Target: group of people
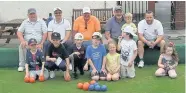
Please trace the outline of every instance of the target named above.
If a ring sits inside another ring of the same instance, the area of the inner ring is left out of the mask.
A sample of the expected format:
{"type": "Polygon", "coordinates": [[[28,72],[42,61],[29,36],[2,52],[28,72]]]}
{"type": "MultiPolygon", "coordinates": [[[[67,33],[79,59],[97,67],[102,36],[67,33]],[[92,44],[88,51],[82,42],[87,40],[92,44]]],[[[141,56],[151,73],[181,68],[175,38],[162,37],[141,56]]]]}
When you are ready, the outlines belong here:
{"type": "Polygon", "coordinates": [[[145,14],[145,19],[140,21],[137,27],[135,25],[132,21],[133,17],[131,13],[127,13],[124,15],[121,7],[117,5],[114,9],[114,16],[108,20],[105,26],[105,36],[107,40],[106,44],[103,43],[103,37],[100,32],[101,28],[100,25],[100,21],[96,17],[92,15],[89,7],[83,7],[83,15],[79,17],[74,21],[72,30],[70,22],[62,17],[62,9],[58,7],[54,9],[54,14],[55,18],[51,20],[47,26],[45,22],[41,19],[37,18],[37,13],[35,8],[28,9],[28,19],[24,20],[19,28],[17,32],[17,36],[21,43],[19,47],[19,66],[18,71],[24,71],[24,68],[26,73],[25,78],[35,80],[39,77],[39,80],[42,81],[40,77],[43,77],[45,81],[49,78],[55,78],[55,69],[64,71],[64,76],[65,80],[71,78],[70,71],[71,69],[73,72],[73,76],[76,80],[78,78],[77,69],[80,71],[80,75],[84,75],[84,70],[89,70],[91,79],[96,80],[111,80],[115,81],[121,78],[135,78],[135,73],[134,62],[138,54],[140,60],[137,67],[144,68],[144,62],[143,57],[145,48],[160,48],[160,56],[158,62],[158,69],[155,73],[156,76],[163,76],[168,75],[172,78],[175,78],[177,75],[175,69],[178,64],[179,59],[174,46],[174,42],[167,43],[164,41],[164,37],[163,28],[161,22],[153,18],[153,11],[147,11],[145,14]],[[74,40],[70,40],[70,36],[72,36],[74,40]]]}

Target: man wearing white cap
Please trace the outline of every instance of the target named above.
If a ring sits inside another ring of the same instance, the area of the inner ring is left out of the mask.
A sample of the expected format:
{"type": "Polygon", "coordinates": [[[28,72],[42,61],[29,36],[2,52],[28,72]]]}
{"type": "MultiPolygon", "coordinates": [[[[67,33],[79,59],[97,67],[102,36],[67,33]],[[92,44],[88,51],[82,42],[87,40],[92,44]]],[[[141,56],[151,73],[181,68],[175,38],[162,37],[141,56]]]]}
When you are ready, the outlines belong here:
{"type": "Polygon", "coordinates": [[[73,28],[74,34],[75,36],[75,33],[79,32],[79,33],[83,34],[84,38],[84,43],[82,44],[86,47],[91,44],[91,39],[94,32],[99,32],[101,29],[100,25],[100,21],[94,16],[91,15],[91,11],[89,7],[84,7],[83,10],[83,15],[77,18],[74,22],[73,28]]]}
{"type": "Polygon", "coordinates": [[[19,47],[19,66],[18,71],[23,71],[24,69],[25,64],[26,60],[26,48],[28,45],[28,40],[31,38],[33,38],[37,40],[38,44],[37,43],[37,48],[41,49],[43,48],[43,44],[45,41],[47,37],[47,28],[46,24],[43,20],[38,18],[37,15],[36,10],[35,8],[32,8],[28,9],[28,19],[24,20],[18,30],[17,33],[18,38],[21,43],[19,47]]]}
{"type": "Polygon", "coordinates": [[[62,9],[60,7],[56,7],[55,9],[54,7],[54,14],[55,18],[49,22],[48,27],[48,41],[45,42],[45,51],[49,49],[48,48],[51,43],[52,42],[51,37],[52,32],[56,32],[60,33],[61,37],[61,43],[63,43],[66,48],[68,45],[68,43],[70,43],[69,39],[71,34],[71,27],[70,22],[66,19],[62,17],[62,9]]]}
{"type": "Polygon", "coordinates": [[[137,47],[136,43],[133,39],[134,36],[138,36],[133,32],[134,29],[130,26],[128,26],[124,28],[122,32],[122,37],[120,37],[118,42],[118,46],[117,48],[119,52],[121,49],[121,58],[120,56],[121,64],[121,71],[120,69],[121,76],[119,77],[123,78],[127,78],[126,77],[130,78],[134,78],[135,76],[134,61],[137,55],[137,47]]]}

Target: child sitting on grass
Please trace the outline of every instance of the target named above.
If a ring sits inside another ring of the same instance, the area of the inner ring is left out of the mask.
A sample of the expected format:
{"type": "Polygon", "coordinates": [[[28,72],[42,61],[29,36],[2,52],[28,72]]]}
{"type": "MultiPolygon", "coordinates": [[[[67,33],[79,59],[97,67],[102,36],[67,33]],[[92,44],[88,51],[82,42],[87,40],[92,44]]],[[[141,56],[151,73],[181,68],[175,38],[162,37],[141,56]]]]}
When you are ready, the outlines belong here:
{"type": "Polygon", "coordinates": [[[121,69],[120,74],[121,72],[121,78],[126,78],[124,77],[133,78],[135,77],[135,74],[134,61],[137,55],[137,47],[136,43],[133,39],[134,36],[136,36],[133,31],[133,28],[130,26],[128,26],[124,28],[122,33],[122,37],[119,38],[118,46],[117,50],[118,49],[119,52],[121,49],[121,69]]]}
{"type": "Polygon", "coordinates": [[[178,64],[179,59],[173,43],[171,41],[170,43],[164,46],[163,51],[159,58],[158,63],[158,67],[159,67],[157,71],[155,72],[155,76],[162,76],[169,75],[170,78],[176,78],[177,76],[175,69],[178,64]]]}
{"type": "Polygon", "coordinates": [[[86,54],[87,62],[84,68],[85,69],[86,67],[86,69],[88,68],[88,64],[89,64],[91,68],[90,67],[91,76],[92,80],[105,80],[106,78],[106,72],[105,68],[106,58],[106,50],[103,44],[101,44],[102,37],[101,33],[97,32],[94,32],[92,36],[92,45],[89,45],[86,50],[86,54]]]}
{"type": "Polygon", "coordinates": [[[42,54],[41,50],[37,49],[36,46],[37,42],[36,39],[32,38],[28,41],[29,49],[27,50],[26,57],[26,62],[25,67],[26,69],[25,82],[30,83],[28,82],[33,83],[34,83],[36,79],[36,77],[39,77],[39,81],[41,81],[41,82],[48,79],[49,75],[48,71],[44,69],[44,65],[45,65],[43,53],[42,54]]]}
{"type": "Polygon", "coordinates": [[[111,81],[111,80],[115,81],[119,80],[120,72],[120,53],[119,55],[116,51],[116,46],[117,46],[115,42],[113,41],[112,41],[108,43],[108,48],[109,52],[106,56],[106,63],[107,77],[107,81],[111,81]]]}

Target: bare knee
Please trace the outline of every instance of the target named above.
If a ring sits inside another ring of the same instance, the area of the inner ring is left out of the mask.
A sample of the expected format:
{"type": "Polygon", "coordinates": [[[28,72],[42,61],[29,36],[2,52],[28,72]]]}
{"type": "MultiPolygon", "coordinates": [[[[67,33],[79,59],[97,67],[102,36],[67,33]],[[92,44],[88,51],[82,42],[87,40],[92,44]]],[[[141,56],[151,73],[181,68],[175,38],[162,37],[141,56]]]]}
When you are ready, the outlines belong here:
{"type": "Polygon", "coordinates": [[[107,75],[107,81],[111,81],[111,76],[109,75],[107,75]]]}
{"type": "Polygon", "coordinates": [[[98,81],[99,80],[99,76],[94,76],[93,75],[92,80],[98,81]]]}
{"type": "Polygon", "coordinates": [[[100,80],[104,80],[102,81],[106,80],[106,77],[100,77],[100,80]]]}
{"type": "Polygon", "coordinates": [[[112,78],[113,81],[115,81],[119,80],[119,76],[117,75],[113,75],[112,78]]]}
{"type": "Polygon", "coordinates": [[[158,70],[155,72],[155,76],[159,77],[163,76],[162,71],[158,70]]]}

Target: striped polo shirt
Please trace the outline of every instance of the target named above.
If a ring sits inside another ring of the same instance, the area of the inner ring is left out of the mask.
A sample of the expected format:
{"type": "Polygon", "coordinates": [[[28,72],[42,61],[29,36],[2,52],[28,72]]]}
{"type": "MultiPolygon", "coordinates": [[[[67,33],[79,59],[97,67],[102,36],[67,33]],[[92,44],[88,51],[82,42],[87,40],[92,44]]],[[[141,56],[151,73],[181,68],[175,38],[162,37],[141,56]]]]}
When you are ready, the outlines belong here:
{"type": "Polygon", "coordinates": [[[36,22],[32,22],[28,20],[30,19],[25,19],[27,20],[24,20],[18,30],[18,31],[23,33],[24,38],[27,42],[30,38],[35,38],[39,44],[42,40],[42,35],[47,32],[47,27],[45,22],[41,19],[37,19],[37,21],[36,22]]]}

